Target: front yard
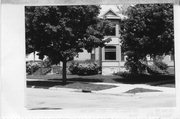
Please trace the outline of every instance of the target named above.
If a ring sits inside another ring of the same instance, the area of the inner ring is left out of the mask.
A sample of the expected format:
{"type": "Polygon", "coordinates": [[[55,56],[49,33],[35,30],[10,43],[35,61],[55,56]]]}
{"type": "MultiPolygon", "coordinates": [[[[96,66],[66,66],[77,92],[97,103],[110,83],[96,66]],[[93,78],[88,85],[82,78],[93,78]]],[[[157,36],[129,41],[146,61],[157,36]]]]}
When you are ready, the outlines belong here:
{"type": "Polygon", "coordinates": [[[65,85],[62,84],[62,79],[60,74],[54,74],[50,75],[28,75],[27,78],[27,87],[44,88],[56,87],[61,88],[67,88],[91,90],[102,90],[112,88],[117,86],[112,85],[108,85],[92,84],[95,83],[111,83],[120,84],[118,83],[125,84],[145,84],[154,86],[167,87],[175,88],[175,76],[173,75],[168,75],[142,76],[126,78],[119,76],[112,75],[112,76],[97,75],[85,76],[71,75],[67,75],[67,84],[65,85]],[[37,80],[32,80],[35,79],[37,80]]]}

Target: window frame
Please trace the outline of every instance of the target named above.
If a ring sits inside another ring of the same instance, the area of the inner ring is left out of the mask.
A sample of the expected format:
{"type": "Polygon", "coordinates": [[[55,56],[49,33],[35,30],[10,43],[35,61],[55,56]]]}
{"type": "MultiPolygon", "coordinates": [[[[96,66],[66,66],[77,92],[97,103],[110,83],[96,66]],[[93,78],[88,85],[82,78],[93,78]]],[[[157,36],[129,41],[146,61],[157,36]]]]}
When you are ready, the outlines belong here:
{"type": "Polygon", "coordinates": [[[117,61],[117,47],[113,45],[108,45],[104,47],[104,60],[107,61],[117,61]],[[106,54],[108,52],[114,52],[115,54],[115,59],[107,59],[106,54]],[[112,48],[107,49],[105,48],[110,47],[112,48]],[[113,50],[113,48],[114,48],[114,49],[113,50]],[[108,50],[110,51],[107,51],[108,50]]]}

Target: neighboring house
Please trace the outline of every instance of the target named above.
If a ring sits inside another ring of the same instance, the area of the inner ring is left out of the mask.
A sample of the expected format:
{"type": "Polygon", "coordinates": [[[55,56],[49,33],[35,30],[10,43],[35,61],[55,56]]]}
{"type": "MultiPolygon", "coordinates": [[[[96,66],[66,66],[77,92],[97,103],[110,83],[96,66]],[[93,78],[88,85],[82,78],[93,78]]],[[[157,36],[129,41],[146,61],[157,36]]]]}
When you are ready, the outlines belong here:
{"type": "Polygon", "coordinates": [[[36,54],[39,52],[33,52],[31,53],[26,55],[26,61],[41,61],[43,60],[39,59],[39,56],[36,54]]]}
{"type": "MultiPolygon", "coordinates": [[[[126,59],[124,55],[121,51],[122,51],[121,47],[119,29],[120,31],[120,25],[119,25],[121,21],[122,20],[126,17],[124,15],[118,14],[111,9],[109,9],[109,10],[103,13],[100,17],[101,18],[106,19],[110,21],[114,24],[114,31],[108,34],[104,39],[108,38],[109,36],[112,40],[108,43],[106,43],[106,46],[102,48],[96,48],[91,52],[93,53],[89,53],[85,51],[81,53],[79,53],[79,56],[73,60],[88,60],[86,59],[98,60],[101,62],[102,70],[102,74],[104,75],[108,75],[119,71],[123,71],[125,70],[124,65],[126,59]]],[[[173,56],[167,55],[169,56],[164,56],[163,61],[169,65],[167,66],[174,66],[173,56]]]]}

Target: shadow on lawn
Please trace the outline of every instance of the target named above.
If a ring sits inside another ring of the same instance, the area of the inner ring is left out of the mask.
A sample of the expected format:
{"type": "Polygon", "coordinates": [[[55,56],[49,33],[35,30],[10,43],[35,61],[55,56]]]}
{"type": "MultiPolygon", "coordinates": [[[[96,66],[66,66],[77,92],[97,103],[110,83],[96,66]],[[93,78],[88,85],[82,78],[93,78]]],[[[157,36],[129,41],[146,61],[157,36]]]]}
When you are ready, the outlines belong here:
{"type": "MultiPolygon", "coordinates": [[[[159,86],[165,84],[172,84],[174,87],[175,81],[175,76],[173,75],[130,75],[126,77],[116,76],[105,76],[101,75],[87,76],[74,76],[69,75],[67,81],[67,85],[71,85],[78,82],[79,83],[87,83],[97,82],[112,83],[116,83],[133,84],[145,84],[155,86],[159,86]]],[[[49,87],[53,87],[58,85],[60,86],[64,86],[62,82],[62,78],[54,77],[49,77],[51,76],[44,78],[43,78],[39,80],[33,81],[35,80],[28,80],[27,83],[27,87],[43,88],[48,89],[49,87]],[[42,80],[43,79],[45,80],[42,80]]]]}
{"type": "Polygon", "coordinates": [[[129,84],[146,84],[150,85],[155,86],[163,84],[168,84],[166,83],[171,84],[175,84],[175,76],[173,75],[137,75],[135,76],[131,76],[118,78],[114,78],[113,80],[120,83],[129,84]]]}
{"type": "MultiPolygon", "coordinates": [[[[59,79],[50,79],[44,80],[30,81],[31,80],[27,81],[27,87],[30,88],[30,87],[39,88],[47,89],[51,87],[58,86],[64,86],[64,85],[61,78],[59,79]]],[[[97,82],[102,82],[102,81],[101,79],[89,78],[82,78],[78,77],[80,78],[68,78],[67,81],[66,85],[72,84],[78,82],[84,83],[97,82]]]]}
{"type": "MultiPolygon", "coordinates": [[[[103,82],[103,80],[99,78],[89,77],[85,77],[81,76],[83,77],[72,78],[68,78],[67,81],[74,82],[103,82]]],[[[50,81],[62,81],[61,77],[60,79],[47,79],[50,81]]]]}
{"type": "MultiPolygon", "coordinates": [[[[63,85],[63,83],[59,81],[27,81],[27,87],[30,88],[28,87],[40,88],[47,89],[54,86],[59,85],[63,85]]],[[[67,82],[67,84],[73,83],[71,82],[67,82]]]]}

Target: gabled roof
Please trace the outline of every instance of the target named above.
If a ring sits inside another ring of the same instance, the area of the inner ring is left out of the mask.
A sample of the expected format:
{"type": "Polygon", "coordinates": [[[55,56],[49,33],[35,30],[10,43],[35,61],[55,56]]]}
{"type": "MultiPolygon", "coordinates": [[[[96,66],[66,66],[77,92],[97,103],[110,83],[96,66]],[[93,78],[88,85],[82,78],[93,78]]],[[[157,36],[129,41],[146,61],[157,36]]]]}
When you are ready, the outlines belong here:
{"type": "Polygon", "coordinates": [[[121,18],[117,15],[119,14],[117,14],[111,9],[108,10],[101,15],[100,18],[113,19],[113,18],[118,19],[119,19],[121,18]]]}
{"type": "Polygon", "coordinates": [[[124,19],[123,16],[124,15],[120,15],[115,12],[111,9],[108,10],[98,17],[100,17],[100,18],[113,19],[124,19]]]}

